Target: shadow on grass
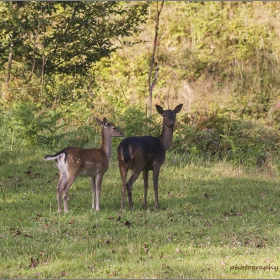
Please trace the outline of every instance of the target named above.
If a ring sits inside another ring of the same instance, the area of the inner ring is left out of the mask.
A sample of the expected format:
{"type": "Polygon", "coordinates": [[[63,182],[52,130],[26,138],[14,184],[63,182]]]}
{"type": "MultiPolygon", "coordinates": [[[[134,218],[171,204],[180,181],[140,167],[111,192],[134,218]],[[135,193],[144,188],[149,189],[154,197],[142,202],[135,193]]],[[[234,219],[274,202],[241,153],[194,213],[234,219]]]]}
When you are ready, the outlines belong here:
{"type": "MultiPolygon", "coordinates": [[[[196,213],[197,209],[203,207],[207,207],[208,211],[215,213],[218,209],[222,207],[226,209],[240,211],[245,207],[250,207],[255,210],[266,205],[272,209],[279,208],[277,201],[279,194],[277,182],[251,178],[233,177],[214,179],[201,179],[193,178],[189,179],[175,178],[169,179],[167,173],[160,175],[159,184],[159,196],[160,204],[162,208],[180,207],[186,205],[196,213]]],[[[42,161],[38,161],[38,157],[18,163],[13,158],[9,158],[9,164],[0,164],[1,176],[0,183],[3,195],[8,196],[11,194],[20,194],[30,191],[38,194],[42,199],[46,196],[48,199],[51,194],[54,198],[56,195],[56,187],[58,179],[58,170],[54,163],[47,163],[43,161],[43,154],[42,161]]],[[[111,165],[108,172],[104,176],[101,197],[101,202],[103,206],[112,210],[118,210],[120,206],[121,196],[121,182],[117,164],[115,160],[111,165]]],[[[75,196],[81,196],[84,201],[91,204],[91,190],[89,178],[78,178],[70,189],[69,193],[76,193],[73,198],[73,203],[76,199],[75,196]]],[[[132,192],[135,210],[142,209],[143,195],[143,180],[141,174],[133,186],[132,192]]],[[[152,173],[150,171],[150,177],[148,193],[148,208],[154,208],[154,201],[153,186],[151,181],[152,173]]],[[[17,203],[19,208],[27,204],[19,200],[17,203]]],[[[126,195],[126,208],[128,208],[127,201],[127,192],[126,195]]]]}

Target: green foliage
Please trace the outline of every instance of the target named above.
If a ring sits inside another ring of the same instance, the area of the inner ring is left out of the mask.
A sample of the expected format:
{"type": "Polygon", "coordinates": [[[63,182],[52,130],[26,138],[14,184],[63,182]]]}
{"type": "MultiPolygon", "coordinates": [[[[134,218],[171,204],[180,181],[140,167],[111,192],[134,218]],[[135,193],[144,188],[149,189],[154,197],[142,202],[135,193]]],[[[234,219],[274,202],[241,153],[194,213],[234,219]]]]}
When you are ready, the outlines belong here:
{"type": "MultiPolygon", "coordinates": [[[[122,2],[102,3],[54,3],[33,2],[27,3],[3,2],[0,6],[0,12],[3,17],[1,35],[2,40],[0,57],[1,63],[0,80],[6,80],[6,65],[9,53],[14,53],[9,84],[3,83],[1,91],[2,99],[7,101],[2,109],[1,126],[1,146],[12,148],[16,145],[45,145],[52,149],[58,149],[70,145],[91,146],[99,141],[94,117],[105,117],[122,127],[126,136],[135,135],[159,135],[162,121],[155,111],[151,119],[147,119],[146,108],[148,93],[148,72],[153,41],[155,4],[122,2]],[[19,17],[14,7],[19,7],[21,12],[19,17]],[[99,45],[99,49],[95,49],[95,43],[99,45]],[[79,50],[84,57],[78,55],[79,50]]],[[[153,94],[153,104],[171,105],[183,103],[185,114],[179,114],[171,149],[176,152],[218,160],[230,160],[236,163],[271,166],[276,162],[279,138],[279,78],[279,22],[278,3],[246,2],[172,2],[165,5],[161,14],[156,58],[159,74],[153,94]]]]}
{"type": "MultiPolygon", "coordinates": [[[[47,74],[53,74],[57,73],[73,75],[77,73],[85,75],[93,63],[108,55],[117,48],[113,44],[113,40],[119,37],[127,37],[139,31],[138,24],[145,22],[145,15],[148,5],[147,3],[140,3],[136,4],[112,2],[81,2],[9,2],[1,4],[2,9],[0,10],[3,18],[0,25],[1,29],[1,38],[4,39],[1,48],[3,52],[7,54],[11,47],[14,54],[14,59],[19,62],[26,63],[28,70],[39,75],[43,72],[47,74]]],[[[6,61],[4,58],[0,63],[2,66],[6,61]]]]}
{"type": "Polygon", "coordinates": [[[1,40],[0,49],[0,75],[0,79],[4,85],[2,96],[7,100],[27,101],[19,93],[32,90],[32,94],[27,100],[34,100],[41,102],[50,107],[54,104],[63,104],[68,98],[74,101],[80,98],[87,100],[89,96],[86,91],[91,91],[94,84],[95,73],[90,71],[95,63],[120,48],[118,41],[123,37],[127,42],[132,35],[141,31],[138,26],[145,22],[148,3],[106,2],[6,2],[0,3],[0,11],[2,20],[0,22],[0,36],[1,40]],[[11,70],[4,67],[11,56],[11,70]]]}
{"type": "Polygon", "coordinates": [[[186,115],[181,118],[181,122],[176,133],[176,139],[173,145],[173,149],[177,151],[210,159],[215,159],[232,160],[234,164],[257,165],[261,166],[266,165],[268,166],[272,164],[271,159],[273,158],[275,151],[279,149],[280,137],[278,131],[264,126],[255,124],[251,122],[233,119],[226,112],[216,111],[211,113],[207,113],[209,112],[186,115]]]}
{"type": "Polygon", "coordinates": [[[129,48],[132,53],[129,57],[126,52],[119,50],[118,54],[114,53],[109,58],[105,58],[96,64],[92,71],[96,77],[96,83],[98,86],[98,97],[105,102],[109,103],[109,107],[112,104],[121,112],[125,111],[128,106],[134,106],[134,102],[138,108],[146,108],[147,90],[148,60],[138,53],[137,47],[135,46],[136,49],[129,48]],[[112,67],[113,64],[116,67],[112,67]]]}
{"type": "Polygon", "coordinates": [[[2,147],[7,148],[13,149],[14,145],[18,145],[31,146],[39,144],[46,145],[55,145],[57,139],[63,136],[63,134],[58,134],[58,130],[66,125],[66,124],[55,127],[58,120],[61,119],[61,114],[53,111],[49,111],[48,114],[42,113],[38,113],[38,109],[33,104],[23,103],[15,103],[9,110],[2,115],[1,130],[1,143],[2,147]]]}
{"type": "Polygon", "coordinates": [[[126,126],[122,129],[125,131],[125,137],[134,136],[152,135],[154,136],[158,135],[160,133],[161,125],[162,124],[156,124],[154,120],[152,119],[147,118],[147,112],[143,111],[142,109],[138,109],[134,107],[130,107],[126,109],[122,115],[122,119],[125,125],[126,126]]]}
{"type": "Polygon", "coordinates": [[[75,103],[69,107],[53,110],[42,110],[41,108],[29,103],[24,102],[15,103],[10,109],[2,112],[0,131],[1,147],[12,151],[14,147],[27,146],[31,147],[39,145],[48,147],[52,149],[57,149],[62,148],[65,146],[82,146],[86,145],[94,139],[96,131],[89,126],[89,124],[93,124],[96,126],[95,120],[90,120],[91,116],[90,110],[88,110],[80,104],[75,103]],[[80,118],[76,117],[79,113],[80,118]]]}

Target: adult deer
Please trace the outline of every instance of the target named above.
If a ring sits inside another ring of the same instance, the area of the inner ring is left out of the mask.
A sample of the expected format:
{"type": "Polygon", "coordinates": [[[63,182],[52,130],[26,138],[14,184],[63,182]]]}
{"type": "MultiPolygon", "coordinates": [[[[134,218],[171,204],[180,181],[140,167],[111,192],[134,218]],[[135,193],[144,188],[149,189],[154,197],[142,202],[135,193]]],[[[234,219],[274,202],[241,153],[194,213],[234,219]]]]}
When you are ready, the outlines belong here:
{"type": "Polygon", "coordinates": [[[118,148],[118,156],[119,168],[122,181],[122,192],[121,211],[123,211],[125,199],[125,192],[127,188],[130,209],[133,210],[132,193],[132,187],[139,175],[141,171],[143,171],[144,187],[144,199],[143,206],[146,207],[147,203],[148,177],[149,170],[153,170],[153,178],[155,202],[155,206],[159,208],[158,195],[158,181],[160,168],[164,161],[166,152],[172,144],[174,126],[175,124],[176,114],[181,111],[183,104],[176,106],[174,110],[163,110],[162,106],[156,105],[157,112],[163,116],[163,122],[162,133],[157,137],[148,136],[136,137],[129,137],[121,141],[121,142],[118,148]],[[127,182],[126,180],[129,168],[131,171],[131,175],[127,182]]]}
{"type": "Polygon", "coordinates": [[[92,208],[95,209],[95,193],[96,195],[96,211],[100,210],[100,199],[101,185],[104,173],[108,170],[109,164],[109,160],[111,153],[111,137],[116,137],[125,135],[115,125],[109,122],[104,117],[102,122],[100,119],[96,118],[97,122],[102,128],[102,143],[101,148],[86,149],[75,147],[68,147],[59,152],[54,155],[49,155],[45,156],[44,160],[56,160],[59,171],[59,179],[57,187],[57,196],[58,212],[62,211],[60,201],[61,193],[63,194],[64,212],[68,212],[67,198],[68,190],[78,176],[85,177],[90,177],[92,188],[92,208]]]}

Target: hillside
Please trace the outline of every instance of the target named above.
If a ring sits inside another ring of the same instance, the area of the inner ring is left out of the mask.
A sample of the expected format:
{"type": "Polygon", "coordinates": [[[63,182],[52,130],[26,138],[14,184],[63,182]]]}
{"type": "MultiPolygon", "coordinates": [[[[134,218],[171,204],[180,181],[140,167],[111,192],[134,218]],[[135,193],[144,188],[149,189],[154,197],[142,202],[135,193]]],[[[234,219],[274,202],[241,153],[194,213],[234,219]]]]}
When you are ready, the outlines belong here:
{"type": "Polygon", "coordinates": [[[280,49],[279,40],[280,4],[276,2],[165,2],[158,18],[158,39],[156,44],[152,76],[158,74],[152,93],[153,115],[149,118],[149,98],[148,77],[154,44],[157,9],[161,3],[131,2],[102,3],[92,2],[67,2],[63,3],[29,2],[20,4],[22,15],[19,22],[11,2],[2,2],[0,11],[6,20],[1,23],[8,33],[7,23],[19,28],[18,38],[22,44],[14,54],[7,84],[7,65],[9,50],[0,56],[2,67],[0,71],[2,90],[1,146],[7,150],[19,145],[40,145],[58,149],[68,145],[91,146],[93,137],[97,142],[99,130],[95,125],[94,117],[106,117],[121,125],[126,135],[158,134],[160,130],[160,120],[154,108],[155,103],[166,107],[174,107],[180,103],[185,104],[179,117],[173,147],[174,151],[218,159],[228,159],[262,165],[267,164],[275,168],[275,152],[279,147],[279,59],[280,49]],[[75,26],[86,23],[94,25],[98,44],[88,40],[94,40],[86,29],[80,34],[75,26]],[[46,29],[38,28],[38,36],[30,29],[36,22],[29,18],[30,13],[34,19],[44,19],[46,29]],[[94,63],[88,44],[99,50],[94,63]],[[67,60],[67,55],[72,56],[75,48],[85,54],[67,60]],[[65,58],[64,64],[55,69],[55,60],[65,58]],[[65,34],[71,31],[76,36],[73,42],[65,34]],[[48,59],[53,59],[45,70],[43,62],[48,59]],[[45,8],[49,14],[41,14],[45,8]],[[8,12],[15,18],[10,19],[8,12]],[[44,45],[47,39],[50,45],[44,45]],[[84,13],[77,14],[78,9],[84,13]],[[57,38],[57,42],[50,39],[57,38]]]}

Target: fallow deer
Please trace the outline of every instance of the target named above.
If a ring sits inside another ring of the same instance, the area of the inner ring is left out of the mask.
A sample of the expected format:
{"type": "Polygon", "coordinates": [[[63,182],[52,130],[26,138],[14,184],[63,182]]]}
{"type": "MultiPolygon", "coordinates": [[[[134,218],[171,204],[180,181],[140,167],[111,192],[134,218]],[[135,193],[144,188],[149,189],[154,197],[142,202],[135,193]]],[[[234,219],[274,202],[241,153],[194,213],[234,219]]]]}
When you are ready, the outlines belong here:
{"type": "Polygon", "coordinates": [[[122,191],[121,212],[124,208],[125,194],[126,189],[128,193],[129,205],[130,209],[133,210],[132,193],[132,187],[139,175],[141,171],[143,171],[144,187],[144,199],[143,206],[146,207],[147,203],[148,177],[149,170],[153,170],[153,178],[155,202],[155,206],[159,208],[158,195],[158,181],[160,168],[164,161],[166,152],[172,144],[174,126],[175,124],[176,114],[181,111],[183,104],[176,106],[174,110],[163,110],[162,106],[156,105],[157,112],[163,116],[163,122],[162,133],[157,137],[148,136],[136,137],[129,137],[121,141],[120,145],[118,147],[118,155],[119,169],[122,181],[122,191]],[[132,170],[130,177],[127,181],[128,170],[132,170]]]}
{"type": "Polygon", "coordinates": [[[67,198],[68,190],[78,176],[85,177],[90,177],[92,188],[92,208],[95,209],[95,193],[96,195],[96,210],[100,211],[100,199],[101,185],[104,173],[108,170],[109,164],[109,160],[111,153],[111,137],[119,137],[125,135],[115,125],[109,122],[104,117],[102,122],[100,119],[96,118],[97,122],[102,128],[102,143],[101,148],[86,149],[77,147],[68,147],[59,152],[54,155],[49,155],[45,156],[44,160],[56,160],[59,171],[59,179],[57,187],[57,196],[58,212],[62,211],[60,201],[61,193],[63,194],[64,212],[68,212],[67,198]]]}

